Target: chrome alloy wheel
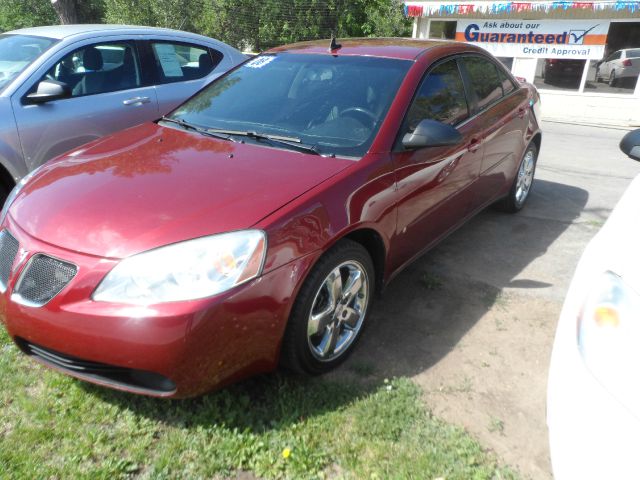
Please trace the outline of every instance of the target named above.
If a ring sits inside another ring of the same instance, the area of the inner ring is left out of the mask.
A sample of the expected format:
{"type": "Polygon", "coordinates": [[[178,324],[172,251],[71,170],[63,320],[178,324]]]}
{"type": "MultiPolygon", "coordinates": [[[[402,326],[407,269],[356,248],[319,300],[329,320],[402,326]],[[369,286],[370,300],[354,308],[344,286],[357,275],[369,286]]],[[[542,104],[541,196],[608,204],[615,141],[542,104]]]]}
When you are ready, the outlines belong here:
{"type": "Polygon", "coordinates": [[[528,150],[525,155],[521,163],[518,173],[518,177],[516,186],[515,199],[518,205],[522,205],[525,201],[529,193],[533,181],[535,166],[535,152],[531,150],[528,150]]]}
{"type": "Polygon", "coordinates": [[[307,338],[311,353],[315,359],[324,362],[332,361],[346,352],[357,337],[362,327],[369,300],[369,283],[365,268],[359,263],[355,261],[346,261],[334,268],[324,280],[314,297],[307,324],[307,338]]]}

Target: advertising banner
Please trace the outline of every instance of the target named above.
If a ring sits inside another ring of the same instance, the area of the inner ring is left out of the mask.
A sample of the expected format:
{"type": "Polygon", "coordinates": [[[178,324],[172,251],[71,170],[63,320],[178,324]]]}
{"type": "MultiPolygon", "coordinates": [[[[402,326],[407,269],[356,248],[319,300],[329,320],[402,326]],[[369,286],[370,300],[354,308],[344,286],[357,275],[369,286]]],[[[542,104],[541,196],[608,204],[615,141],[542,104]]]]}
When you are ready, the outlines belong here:
{"type": "Polygon", "coordinates": [[[457,20],[456,40],[463,41],[475,44],[500,57],[559,58],[588,59],[603,59],[609,25],[609,21],[597,20],[583,20],[577,21],[555,20],[457,20]]]}

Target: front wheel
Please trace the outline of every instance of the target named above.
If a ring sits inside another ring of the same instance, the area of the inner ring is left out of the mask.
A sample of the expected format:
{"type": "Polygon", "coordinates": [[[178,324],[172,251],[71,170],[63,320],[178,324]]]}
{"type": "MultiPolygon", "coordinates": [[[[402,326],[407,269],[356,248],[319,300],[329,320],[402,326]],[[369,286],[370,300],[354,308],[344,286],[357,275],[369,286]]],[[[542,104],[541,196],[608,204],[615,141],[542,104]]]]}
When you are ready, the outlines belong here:
{"type": "Polygon", "coordinates": [[[282,350],[282,364],[298,372],[314,375],[329,371],[343,362],[353,349],[362,332],[372,299],[375,283],[373,263],[367,251],[358,243],[348,240],[342,240],[322,256],[305,281],[294,304],[285,334],[282,350]]]}
{"type": "Polygon", "coordinates": [[[612,71],[609,78],[609,83],[608,81],[609,86],[613,87],[617,86],[617,80],[616,76],[615,71],[612,71]]]}
{"type": "Polygon", "coordinates": [[[533,183],[534,178],[538,152],[535,144],[531,143],[525,151],[512,186],[509,193],[498,205],[502,210],[510,213],[514,213],[522,209],[528,199],[533,183]]]}

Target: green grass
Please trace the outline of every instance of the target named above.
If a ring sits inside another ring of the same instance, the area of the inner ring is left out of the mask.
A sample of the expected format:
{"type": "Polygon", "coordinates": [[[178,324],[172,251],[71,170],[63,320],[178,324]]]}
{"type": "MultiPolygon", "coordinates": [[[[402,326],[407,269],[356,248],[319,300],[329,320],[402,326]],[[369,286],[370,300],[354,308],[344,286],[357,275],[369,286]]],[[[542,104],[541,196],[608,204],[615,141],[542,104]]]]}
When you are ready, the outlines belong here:
{"type": "Polygon", "coordinates": [[[20,354],[0,325],[0,479],[66,478],[83,479],[142,478],[223,478],[243,470],[265,478],[406,478],[487,479],[516,478],[513,472],[497,465],[493,457],[461,429],[448,425],[430,415],[423,405],[419,390],[411,381],[404,379],[356,384],[352,381],[304,380],[285,374],[263,376],[194,400],[180,401],[159,400],[113,392],[76,381],[38,366],[20,354]]]}

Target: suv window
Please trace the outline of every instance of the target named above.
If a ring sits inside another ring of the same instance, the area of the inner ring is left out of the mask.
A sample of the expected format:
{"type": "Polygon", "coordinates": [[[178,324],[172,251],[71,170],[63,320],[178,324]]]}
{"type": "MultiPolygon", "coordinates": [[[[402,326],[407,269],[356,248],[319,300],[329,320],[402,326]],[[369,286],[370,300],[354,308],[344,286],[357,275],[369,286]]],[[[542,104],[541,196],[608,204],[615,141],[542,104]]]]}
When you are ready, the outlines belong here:
{"type": "Polygon", "coordinates": [[[169,83],[202,78],[210,73],[217,65],[221,61],[223,56],[220,52],[206,48],[206,47],[183,43],[163,42],[151,42],[152,51],[156,67],[156,76],[158,83],[169,83]]]}
{"type": "Polygon", "coordinates": [[[468,117],[468,108],[464,88],[456,60],[450,60],[438,65],[429,72],[422,82],[412,103],[407,114],[406,127],[409,132],[413,131],[421,120],[430,119],[453,125],[457,124],[468,117]]]}
{"type": "Polygon", "coordinates": [[[498,75],[497,67],[489,60],[482,57],[471,56],[462,58],[462,63],[467,73],[470,83],[471,90],[474,95],[477,102],[477,110],[481,110],[502,97],[503,95],[502,83],[498,75]]]}
{"type": "Polygon", "coordinates": [[[95,44],[83,47],[63,57],[41,80],[52,79],[68,85],[74,97],[111,92],[139,87],[141,83],[140,67],[135,47],[132,43],[125,42],[95,44]]]}

